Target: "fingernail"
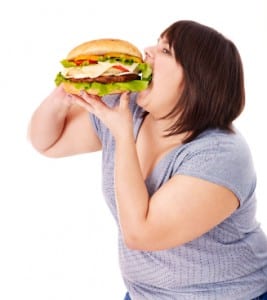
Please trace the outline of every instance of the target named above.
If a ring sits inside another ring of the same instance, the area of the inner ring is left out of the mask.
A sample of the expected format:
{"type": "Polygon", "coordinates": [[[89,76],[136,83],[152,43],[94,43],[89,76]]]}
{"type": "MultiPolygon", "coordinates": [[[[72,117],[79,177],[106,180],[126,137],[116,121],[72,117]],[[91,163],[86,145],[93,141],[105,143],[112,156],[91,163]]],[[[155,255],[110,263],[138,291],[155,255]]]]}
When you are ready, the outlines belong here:
{"type": "Polygon", "coordinates": [[[130,91],[125,91],[123,94],[128,97],[130,95],[130,91]]]}

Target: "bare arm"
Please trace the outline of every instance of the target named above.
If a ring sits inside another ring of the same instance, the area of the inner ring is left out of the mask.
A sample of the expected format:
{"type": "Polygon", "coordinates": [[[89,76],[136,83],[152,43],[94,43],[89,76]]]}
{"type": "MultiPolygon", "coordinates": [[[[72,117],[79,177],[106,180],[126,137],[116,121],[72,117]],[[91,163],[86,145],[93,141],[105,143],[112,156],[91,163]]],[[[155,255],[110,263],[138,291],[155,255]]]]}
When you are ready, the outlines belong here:
{"type": "Polygon", "coordinates": [[[239,200],[233,192],[225,187],[210,182],[199,178],[181,175],[175,175],[168,181],[154,194],[150,197],[142,175],[134,138],[131,115],[128,106],[127,96],[123,94],[117,107],[111,109],[107,107],[100,101],[96,101],[86,95],[83,95],[84,100],[83,105],[90,111],[97,115],[110,129],[115,139],[116,144],[115,155],[115,190],[119,221],[125,242],[129,248],[149,251],[166,249],[172,247],[181,245],[199,237],[220,223],[232,214],[239,207],[239,200]]]}
{"type": "Polygon", "coordinates": [[[101,149],[101,144],[93,129],[88,117],[88,112],[79,106],[74,104],[73,103],[71,96],[66,93],[61,86],[59,86],[53,90],[51,94],[43,101],[33,114],[29,127],[28,136],[33,146],[40,152],[45,155],[52,157],[62,157],[81,153],[97,151],[101,149]]]}
{"type": "Polygon", "coordinates": [[[125,241],[129,248],[139,250],[153,251],[154,250],[161,250],[182,245],[201,236],[223,221],[233,213],[239,207],[239,201],[232,191],[222,186],[194,177],[179,175],[174,176],[168,181],[150,198],[146,193],[146,188],[141,176],[138,166],[138,162],[134,147],[130,150],[129,141],[117,148],[116,161],[116,191],[120,222],[125,241]],[[127,157],[123,156],[122,153],[127,153],[127,157]],[[127,166],[124,165],[127,159],[127,166]],[[121,180],[127,177],[128,180],[121,180]]]}

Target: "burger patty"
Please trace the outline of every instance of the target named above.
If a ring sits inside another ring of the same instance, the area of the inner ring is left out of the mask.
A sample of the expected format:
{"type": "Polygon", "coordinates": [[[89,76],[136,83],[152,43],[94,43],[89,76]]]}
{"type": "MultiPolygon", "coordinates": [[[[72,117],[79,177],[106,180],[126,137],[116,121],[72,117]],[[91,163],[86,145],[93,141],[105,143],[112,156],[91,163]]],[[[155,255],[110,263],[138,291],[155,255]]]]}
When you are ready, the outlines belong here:
{"type": "Polygon", "coordinates": [[[69,79],[73,82],[95,82],[104,83],[121,82],[125,82],[135,80],[141,79],[139,78],[141,77],[137,74],[132,73],[130,74],[121,75],[115,76],[117,75],[105,76],[101,76],[94,78],[79,78],[81,79],[74,78],[69,79]]]}

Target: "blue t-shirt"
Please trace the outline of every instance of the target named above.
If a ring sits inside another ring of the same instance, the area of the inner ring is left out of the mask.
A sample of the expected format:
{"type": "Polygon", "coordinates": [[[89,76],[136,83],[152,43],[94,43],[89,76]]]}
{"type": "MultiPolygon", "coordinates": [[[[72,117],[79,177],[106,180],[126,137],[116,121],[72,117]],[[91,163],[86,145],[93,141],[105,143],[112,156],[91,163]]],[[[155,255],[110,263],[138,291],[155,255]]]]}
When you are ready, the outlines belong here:
{"type": "MultiPolygon", "coordinates": [[[[231,216],[208,232],[196,239],[183,245],[166,250],[154,251],[147,251],[131,250],[125,245],[119,225],[119,251],[120,265],[123,278],[132,299],[139,300],[249,300],[267,291],[267,238],[255,218],[256,202],[255,193],[256,177],[249,148],[240,133],[230,133],[216,129],[205,131],[191,142],[177,147],[165,155],[155,167],[150,175],[146,180],[146,184],[149,194],[153,195],[164,183],[177,174],[183,174],[203,179],[228,188],[237,196],[240,202],[240,206],[231,216]]],[[[103,175],[103,192],[107,203],[116,221],[118,221],[114,189],[114,158],[115,142],[110,132],[99,119],[91,114],[91,120],[102,143],[103,151],[102,161],[103,175]]],[[[131,94],[130,107],[133,114],[134,126],[134,133],[136,138],[144,117],[143,111],[135,102],[136,94],[131,94]]],[[[118,103],[119,96],[108,96],[103,99],[111,107],[118,103]]]]}

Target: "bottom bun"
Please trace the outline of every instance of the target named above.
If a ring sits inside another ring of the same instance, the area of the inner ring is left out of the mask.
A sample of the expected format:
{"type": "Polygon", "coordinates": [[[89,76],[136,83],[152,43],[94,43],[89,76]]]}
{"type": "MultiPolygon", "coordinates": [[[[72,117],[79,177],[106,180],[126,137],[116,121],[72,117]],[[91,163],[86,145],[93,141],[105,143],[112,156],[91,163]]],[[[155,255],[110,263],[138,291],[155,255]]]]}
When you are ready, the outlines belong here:
{"type": "MultiPolygon", "coordinates": [[[[80,93],[82,90],[92,95],[96,95],[100,96],[100,91],[97,89],[92,88],[86,89],[79,89],[73,84],[69,82],[63,82],[62,84],[65,91],[70,94],[80,95],[80,93]]],[[[108,94],[119,94],[124,92],[121,90],[114,90],[108,94]]]]}

